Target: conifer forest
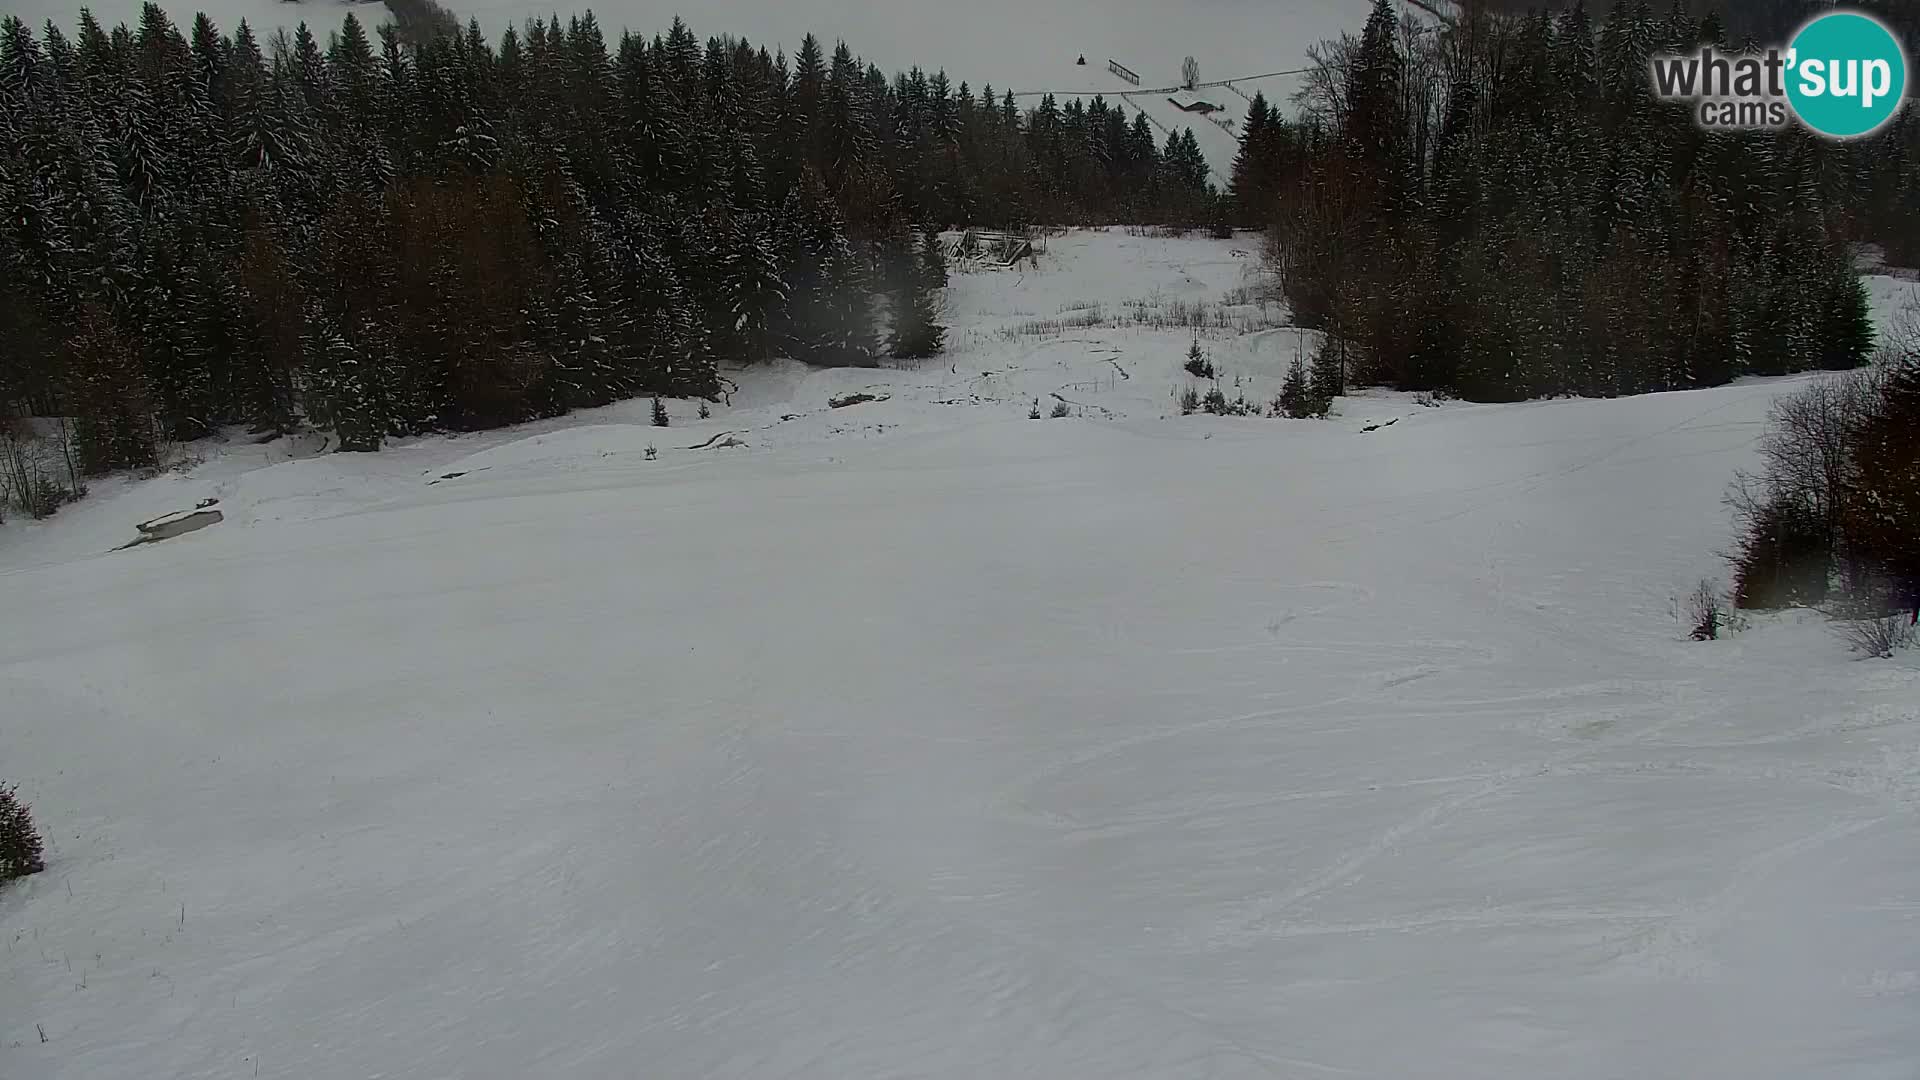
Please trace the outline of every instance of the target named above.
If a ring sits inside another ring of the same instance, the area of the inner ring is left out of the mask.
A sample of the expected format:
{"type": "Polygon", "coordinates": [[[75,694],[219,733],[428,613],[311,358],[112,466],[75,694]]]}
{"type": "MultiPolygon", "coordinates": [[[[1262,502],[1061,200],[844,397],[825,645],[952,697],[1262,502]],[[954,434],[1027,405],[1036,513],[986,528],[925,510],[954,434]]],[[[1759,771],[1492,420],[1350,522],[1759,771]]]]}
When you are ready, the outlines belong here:
{"type": "Polygon", "coordinates": [[[83,10],[73,25],[0,25],[0,398],[12,414],[70,417],[85,472],[145,464],[161,445],[242,424],[256,433],[323,427],[346,449],[375,450],[391,436],[497,426],[640,395],[716,398],[726,367],[782,356],[818,365],[870,365],[940,350],[941,230],[1092,225],[1264,231],[1273,288],[1301,326],[1324,332],[1323,358],[1341,386],[1368,383],[1490,400],[1637,393],[1864,362],[1874,344],[1854,258],[1861,243],[1877,243],[1891,262],[1920,258],[1920,120],[1912,111],[1872,139],[1836,144],[1799,131],[1707,133],[1649,90],[1646,57],[1707,42],[1740,46],[1721,14],[1624,2],[1596,15],[1578,1],[1554,15],[1470,11],[1446,27],[1422,26],[1378,0],[1360,35],[1322,44],[1290,101],[1252,100],[1230,178],[1216,186],[1190,130],[1160,139],[1145,116],[1102,98],[1026,100],[940,72],[899,72],[808,36],[792,54],[732,38],[700,39],[687,23],[609,33],[590,12],[527,23],[493,38],[430,4],[371,33],[357,16],[268,35],[147,4],[137,25],[104,26],[83,10]]]}

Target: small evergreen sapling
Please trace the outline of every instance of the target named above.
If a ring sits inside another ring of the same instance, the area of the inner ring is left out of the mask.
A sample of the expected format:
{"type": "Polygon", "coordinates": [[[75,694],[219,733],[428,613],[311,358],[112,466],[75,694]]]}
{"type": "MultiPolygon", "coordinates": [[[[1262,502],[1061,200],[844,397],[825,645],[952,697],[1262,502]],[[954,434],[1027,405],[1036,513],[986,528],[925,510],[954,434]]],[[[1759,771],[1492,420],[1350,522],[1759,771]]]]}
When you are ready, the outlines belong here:
{"type": "Polygon", "coordinates": [[[711,414],[708,404],[704,401],[700,403],[698,410],[698,418],[704,420],[710,418],[711,414]]]}
{"type": "Polygon", "coordinates": [[[652,422],[653,426],[666,427],[670,425],[670,417],[660,397],[656,396],[652,400],[652,422]]]}
{"type": "Polygon", "coordinates": [[[1183,368],[1191,375],[1197,378],[1211,379],[1215,378],[1215,369],[1202,350],[1197,336],[1193,341],[1183,368]]]}
{"type": "Polygon", "coordinates": [[[1310,397],[1314,405],[1313,416],[1326,416],[1335,398],[1345,395],[1347,388],[1345,378],[1346,356],[1345,346],[1329,338],[1315,355],[1309,387],[1310,397]]]}
{"type": "Polygon", "coordinates": [[[1056,402],[1051,412],[1051,417],[1055,419],[1070,417],[1071,410],[1065,401],[1056,402]]]}
{"type": "Polygon", "coordinates": [[[1296,356],[1289,369],[1277,402],[1279,410],[1289,418],[1306,418],[1313,415],[1311,396],[1306,368],[1303,360],[1296,356]]]}
{"type": "Polygon", "coordinates": [[[33,824],[27,806],[18,799],[16,786],[0,785],[0,881],[41,872],[44,868],[42,841],[33,824]]]}

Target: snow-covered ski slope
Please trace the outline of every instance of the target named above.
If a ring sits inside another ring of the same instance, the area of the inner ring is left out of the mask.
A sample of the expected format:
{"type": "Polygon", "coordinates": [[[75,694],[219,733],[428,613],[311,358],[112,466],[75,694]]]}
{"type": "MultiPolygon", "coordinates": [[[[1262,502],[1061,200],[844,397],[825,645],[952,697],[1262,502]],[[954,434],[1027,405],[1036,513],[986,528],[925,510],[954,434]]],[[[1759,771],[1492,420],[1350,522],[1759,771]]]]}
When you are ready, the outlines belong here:
{"type": "MultiPolygon", "coordinates": [[[[953,354],[913,370],[740,373],[732,406],[653,429],[643,402],[516,430],[412,442],[375,455],[312,455],[313,446],[204,447],[198,468],[109,485],[40,526],[0,526],[0,776],[19,783],[49,835],[48,872],[0,890],[0,1073],[11,1080],[192,1077],[1469,1077],[1910,1078],[1920,1071],[1920,663],[1853,661],[1813,618],[1769,618],[1720,643],[1688,643],[1666,609],[1728,539],[1720,495],[1783,381],[1625,400],[1424,408],[1396,395],[1354,399],[1330,422],[1164,416],[1188,335],[1114,322],[1237,288],[1248,266],[1231,243],[1079,233],[1055,241],[1037,271],[956,276],[953,354]],[[176,540],[109,554],[140,521],[214,496],[227,520],[176,540]],[[1057,392],[1086,415],[1028,421],[1057,392]],[[887,400],[830,410],[826,398],[857,389],[887,400]],[[727,431],[747,446],[692,451],[727,431]]],[[[1202,338],[1225,373],[1269,389],[1299,338],[1273,330],[1202,338]]]]}

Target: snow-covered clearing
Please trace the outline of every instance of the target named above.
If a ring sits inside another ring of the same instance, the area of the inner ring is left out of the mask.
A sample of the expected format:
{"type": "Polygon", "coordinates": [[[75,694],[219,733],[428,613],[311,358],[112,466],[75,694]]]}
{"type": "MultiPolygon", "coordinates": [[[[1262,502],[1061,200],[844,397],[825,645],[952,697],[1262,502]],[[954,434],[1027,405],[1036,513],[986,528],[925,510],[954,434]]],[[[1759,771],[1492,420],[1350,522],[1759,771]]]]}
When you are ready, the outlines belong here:
{"type": "MultiPolygon", "coordinates": [[[[1188,333],[1113,321],[1222,296],[1248,279],[1235,243],[1114,233],[1057,238],[1038,271],[955,276],[953,354],[915,370],[742,372],[731,406],[652,429],[645,401],[515,431],[413,442],[376,455],[313,455],[314,447],[205,448],[198,468],[109,485],[42,525],[0,527],[0,760],[49,833],[48,871],[0,892],[0,1077],[1282,1077],[1913,1077],[1920,1068],[1920,663],[1852,661],[1815,618],[1768,619],[1720,643],[1688,644],[1667,611],[1729,535],[1719,496],[1782,382],[1624,400],[1423,408],[1397,395],[1354,399],[1330,422],[1166,416],[1188,333]],[[226,520],[190,535],[114,553],[142,521],[216,497],[226,520]],[[1028,421],[1057,392],[1084,415],[1028,421]],[[832,410],[826,399],[857,390],[886,399],[832,410]],[[728,431],[745,447],[690,450],[728,431]]],[[[1272,328],[1203,338],[1223,372],[1269,395],[1300,336],[1272,328]]],[[[1224,317],[1253,328],[1282,314],[1235,306],[1224,317]]]]}

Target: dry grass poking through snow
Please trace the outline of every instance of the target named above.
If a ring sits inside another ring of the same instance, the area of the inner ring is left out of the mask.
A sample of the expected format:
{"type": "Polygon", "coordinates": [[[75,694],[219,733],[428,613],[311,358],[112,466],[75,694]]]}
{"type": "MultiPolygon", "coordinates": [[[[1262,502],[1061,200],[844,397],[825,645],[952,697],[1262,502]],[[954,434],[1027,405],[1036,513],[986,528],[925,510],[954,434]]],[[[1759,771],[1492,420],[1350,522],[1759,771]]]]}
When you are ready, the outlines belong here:
{"type": "Polygon", "coordinates": [[[1051,337],[1072,331],[1098,327],[1207,330],[1243,334],[1289,325],[1283,305],[1257,300],[1252,288],[1243,286],[1229,291],[1219,300],[1159,296],[1126,300],[1113,314],[1101,303],[1076,302],[1066,306],[1054,317],[1028,319],[1003,328],[999,335],[1008,340],[1032,337],[1051,337]]]}

